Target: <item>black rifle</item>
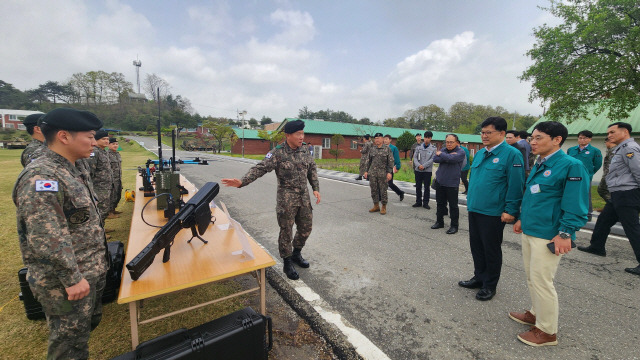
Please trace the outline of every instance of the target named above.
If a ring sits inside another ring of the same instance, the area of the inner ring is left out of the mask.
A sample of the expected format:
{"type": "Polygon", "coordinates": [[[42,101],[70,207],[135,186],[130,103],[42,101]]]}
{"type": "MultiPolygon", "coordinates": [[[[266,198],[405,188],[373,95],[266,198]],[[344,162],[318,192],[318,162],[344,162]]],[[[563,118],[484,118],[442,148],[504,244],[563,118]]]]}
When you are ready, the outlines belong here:
{"type": "Polygon", "coordinates": [[[184,228],[191,228],[192,238],[187,241],[190,242],[195,236],[206,244],[208,242],[199,235],[204,234],[211,221],[211,211],[209,204],[219,192],[219,187],[218,183],[212,182],[208,182],[185,204],[183,208],[166,223],[156,234],[148,245],[126,265],[133,280],[137,280],[152,263],[160,250],[164,249],[163,262],[169,261],[170,257],[170,248],[173,244],[176,235],[184,228]]]}

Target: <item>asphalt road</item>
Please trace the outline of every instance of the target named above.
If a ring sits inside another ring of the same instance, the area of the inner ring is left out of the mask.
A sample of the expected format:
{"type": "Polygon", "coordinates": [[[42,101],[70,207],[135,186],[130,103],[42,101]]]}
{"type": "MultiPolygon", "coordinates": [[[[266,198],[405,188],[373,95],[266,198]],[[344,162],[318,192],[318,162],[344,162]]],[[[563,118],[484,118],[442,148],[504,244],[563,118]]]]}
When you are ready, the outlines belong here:
{"type": "MultiPolygon", "coordinates": [[[[610,239],[607,246],[608,257],[602,258],[574,250],[562,259],[556,278],[560,307],[559,346],[532,348],[517,340],[516,335],[528,329],[507,317],[508,311],[524,311],[530,307],[521,255],[520,236],[513,233],[510,226],[506,227],[503,247],[504,261],[501,280],[494,299],[487,302],[476,301],[474,291],[458,287],[457,282],[471,277],[473,270],[468,241],[468,225],[466,208],[461,206],[460,231],[454,235],[445,235],[445,229],[430,230],[435,218],[435,202],[431,201],[432,209],[412,208],[415,197],[407,195],[402,203],[394,193],[389,192],[388,215],[367,213],[372,203],[368,186],[320,178],[321,205],[314,205],[314,227],[303,253],[312,265],[310,269],[299,269],[301,280],[321,297],[325,306],[338,313],[392,359],[636,359],[640,358],[640,323],[637,318],[640,302],[640,277],[624,273],[623,268],[637,265],[629,243],[618,238],[610,239]]],[[[259,242],[277,257],[278,228],[275,214],[276,174],[270,173],[243,189],[222,187],[215,201],[226,203],[231,215],[259,242]]],[[[207,155],[212,160],[208,166],[181,165],[181,173],[198,186],[208,181],[220,182],[222,178],[233,177],[240,178],[252,165],[230,158],[207,155]]],[[[588,244],[590,233],[580,232],[577,243],[588,244]]],[[[178,152],[184,158],[195,153],[178,152]]]]}

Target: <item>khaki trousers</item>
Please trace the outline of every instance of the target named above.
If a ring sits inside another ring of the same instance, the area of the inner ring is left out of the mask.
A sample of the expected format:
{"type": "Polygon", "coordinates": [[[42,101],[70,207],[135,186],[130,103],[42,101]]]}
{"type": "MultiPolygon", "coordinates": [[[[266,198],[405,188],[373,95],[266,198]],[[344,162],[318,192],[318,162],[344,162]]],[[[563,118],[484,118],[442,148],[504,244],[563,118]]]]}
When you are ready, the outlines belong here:
{"type": "Polygon", "coordinates": [[[532,305],[530,312],[536,316],[536,327],[548,334],[556,334],[558,329],[559,306],[557,293],[555,289],[553,281],[562,255],[558,256],[551,253],[547,247],[548,240],[527,235],[522,233],[522,252],[528,287],[530,294],[532,305]]]}

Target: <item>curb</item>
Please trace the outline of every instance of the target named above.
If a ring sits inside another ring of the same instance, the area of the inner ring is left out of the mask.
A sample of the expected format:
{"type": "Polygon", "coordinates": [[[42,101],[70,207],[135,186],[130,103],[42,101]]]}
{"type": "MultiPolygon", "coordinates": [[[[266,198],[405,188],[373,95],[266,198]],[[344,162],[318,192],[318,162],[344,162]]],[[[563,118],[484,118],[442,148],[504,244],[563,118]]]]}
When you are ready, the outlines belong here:
{"type": "Polygon", "coordinates": [[[277,292],[294,311],[310,325],[312,329],[323,337],[332,348],[334,352],[340,359],[349,360],[363,360],[354,347],[340,330],[326,322],[314,308],[272,267],[266,269],[266,278],[271,287],[277,292]]]}

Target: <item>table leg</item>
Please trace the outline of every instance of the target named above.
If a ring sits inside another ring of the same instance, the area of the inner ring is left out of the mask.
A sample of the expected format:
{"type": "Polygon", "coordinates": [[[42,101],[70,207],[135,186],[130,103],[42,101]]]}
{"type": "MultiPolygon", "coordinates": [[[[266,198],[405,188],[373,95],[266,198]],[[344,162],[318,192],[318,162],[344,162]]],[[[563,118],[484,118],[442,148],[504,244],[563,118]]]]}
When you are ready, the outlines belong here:
{"type": "Polygon", "coordinates": [[[138,332],[138,301],[134,301],[129,303],[130,320],[131,328],[132,350],[136,350],[135,349],[139,343],[138,332]]]}
{"type": "Polygon", "coordinates": [[[266,277],[265,279],[266,269],[264,268],[259,270],[260,274],[260,310],[262,315],[266,315],[266,277]]]}

